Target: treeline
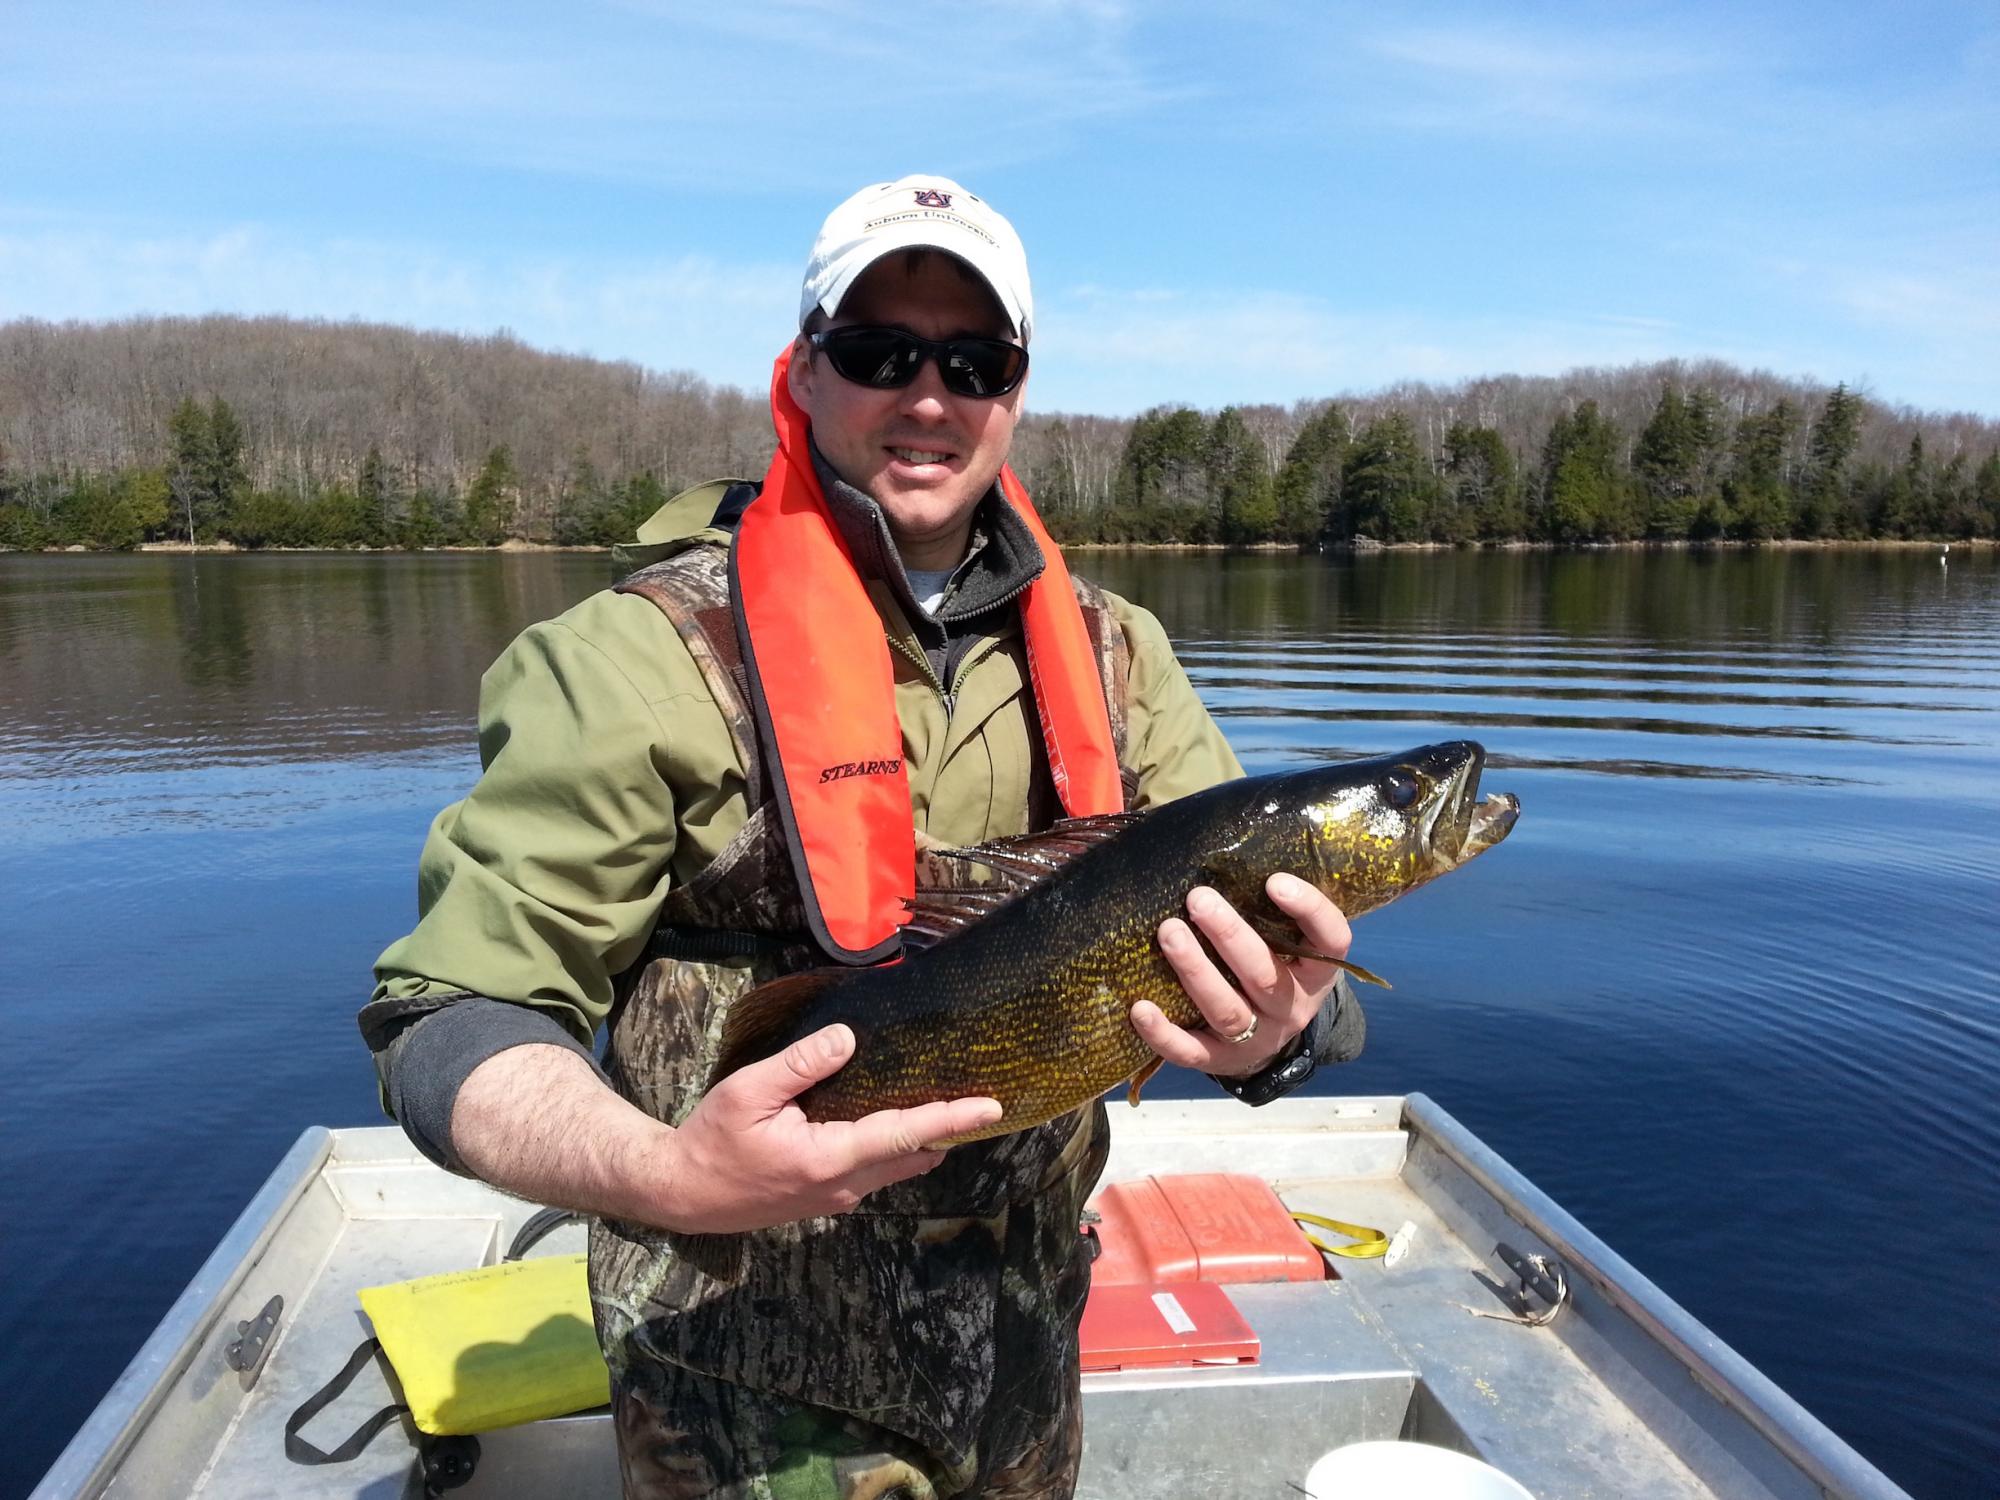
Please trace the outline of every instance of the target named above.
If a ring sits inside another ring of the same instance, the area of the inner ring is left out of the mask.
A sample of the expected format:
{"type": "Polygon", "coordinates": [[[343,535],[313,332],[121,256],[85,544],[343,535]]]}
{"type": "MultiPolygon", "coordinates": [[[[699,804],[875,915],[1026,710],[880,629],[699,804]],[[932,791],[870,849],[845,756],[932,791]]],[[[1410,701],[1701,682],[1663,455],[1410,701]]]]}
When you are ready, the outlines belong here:
{"type": "MultiPolygon", "coordinates": [[[[507,539],[598,545],[621,539],[677,489],[713,476],[761,473],[772,443],[763,398],[680,374],[533,350],[504,334],[482,339],[375,325],[213,317],[59,325],[28,321],[0,325],[0,547],[126,547],[166,538],[296,547],[492,545],[507,539]]],[[[2000,423],[1962,414],[1925,413],[1717,362],[1669,362],[1548,377],[1496,377],[1446,386],[1413,384],[1286,407],[1158,408],[1134,419],[1032,414],[1018,432],[1013,458],[1057,535],[1069,541],[1339,544],[1353,540],[1471,542],[1991,536],[2000,531],[2000,423]]]]}
{"type": "Polygon", "coordinates": [[[2000,444],[1935,453],[1916,428],[1895,460],[1862,455],[1865,400],[1841,384],[1808,412],[1785,398],[1731,420],[1714,389],[1665,384],[1637,433],[1625,431],[1589,396],[1556,413],[1535,448],[1523,449],[1496,426],[1457,417],[1430,443],[1403,406],[1361,421],[1343,403],[1326,404],[1300,425],[1278,462],[1235,407],[1210,417],[1186,408],[1150,411],[1131,424],[1105,498],[1091,504],[1061,461],[1062,420],[1037,468],[1035,493],[1067,540],[1323,545],[1358,541],[1458,543],[1531,540],[1570,545],[1632,540],[1678,542],[1993,536],[2000,528],[2000,444]]]}
{"type": "Polygon", "coordinates": [[[301,493],[260,488],[250,481],[243,424],[227,402],[217,396],[204,403],[186,397],[172,414],[166,464],[11,486],[0,471],[0,546],[26,550],[76,546],[117,551],[160,540],[301,549],[492,547],[514,538],[570,545],[608,546],[626,539],[673,494],[654,473],[641,473],[606,484],[584,458],[577,460],[543,530],[525,530],[524,487],[510,451],[505,445],[492,449],[464,489],[402,486],[378,445],[368,448],[352,481],[341,480],[301,493]]]}

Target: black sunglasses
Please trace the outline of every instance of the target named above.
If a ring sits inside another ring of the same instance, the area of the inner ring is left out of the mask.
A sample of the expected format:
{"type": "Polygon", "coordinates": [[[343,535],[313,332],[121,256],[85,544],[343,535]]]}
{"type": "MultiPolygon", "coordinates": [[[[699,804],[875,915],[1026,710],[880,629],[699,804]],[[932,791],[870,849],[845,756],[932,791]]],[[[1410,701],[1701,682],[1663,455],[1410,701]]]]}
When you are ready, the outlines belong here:
{"type": "Polygon", "coordinates": [[[934,342],[893,326],[856,325],[808,335],[812,346],[826,354],[835,372],[847,381],[877,389],[899,389],[913,383],[927,358],[936,361],[945,388],[956,396],[993,399],[1011,392],[1024,380],[1028,365],[1027,349],[1002,339],[974,336],[934,342]]]}

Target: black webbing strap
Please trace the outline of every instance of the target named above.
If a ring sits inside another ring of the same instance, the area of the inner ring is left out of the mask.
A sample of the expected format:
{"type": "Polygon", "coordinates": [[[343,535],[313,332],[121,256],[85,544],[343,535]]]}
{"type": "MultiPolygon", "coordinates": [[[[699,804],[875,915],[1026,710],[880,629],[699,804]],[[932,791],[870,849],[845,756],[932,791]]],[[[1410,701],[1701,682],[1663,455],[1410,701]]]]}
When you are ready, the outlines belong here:
{"type": "Polygon", "coordinates": [[[375,1413],[341,1445],[329,1452],[321,1450],[300,1436],[300,1429],[343,1393],[362,1369],[382,1352],[379,1340],[372,1337],[358,1346],[342,1370],[323,1387],[305,1400],[289,1417],[284,1428],[286,1457],[297,1464],[312,1466],[348,1462],[358,1456],[384,1427],[407,1413],[409,1408],[402,1404],[390,1405],[375,1413]]]}
{"type": "Polygon", "coordinates": [[[568,1210],[548,1208],[540,1210],[528,1218],[517,1232],[503,1257],[507,1263],[522,1260],[532,1247],[554,1230],[583,1218],[583,1214],[568,1210]]]}
{"type": "Polygon", "coordinates": [[[789,948],[812,942],[805,932],[786,934],[727,929],[677,928],[663,925],[655,930],[646,950],[648,957],[698,962],[712,962],[743,958],[775,957],[789,948]]]}

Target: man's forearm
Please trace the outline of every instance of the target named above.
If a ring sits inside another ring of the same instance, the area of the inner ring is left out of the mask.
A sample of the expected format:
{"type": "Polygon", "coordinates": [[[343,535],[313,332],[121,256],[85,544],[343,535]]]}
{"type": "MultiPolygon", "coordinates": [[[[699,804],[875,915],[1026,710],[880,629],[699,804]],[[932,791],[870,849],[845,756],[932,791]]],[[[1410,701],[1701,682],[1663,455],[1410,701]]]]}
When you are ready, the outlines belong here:
{"type": "Polygon", "coordinates": [[[674,1157],[673,1130],[642,1112],[613,1091],[582,1055],[559,1045],[522,1045],[491,1055],[467,1076],[452,1107],[450,1133],[455,1155],[478,1177],[506,1191],[545,1204],[655,1225],[665,1222],[674,1157]]]}

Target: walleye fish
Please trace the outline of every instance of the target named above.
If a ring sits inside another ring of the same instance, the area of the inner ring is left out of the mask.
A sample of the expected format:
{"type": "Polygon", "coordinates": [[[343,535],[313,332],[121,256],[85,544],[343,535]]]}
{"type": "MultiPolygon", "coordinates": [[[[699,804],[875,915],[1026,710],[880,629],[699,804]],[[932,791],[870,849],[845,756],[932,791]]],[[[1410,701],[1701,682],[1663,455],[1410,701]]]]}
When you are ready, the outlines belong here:
{"type": "Polygon", "coordinates": [[[954,853],[993,872],[991,884],[921,892],[904,933],[905,959],[873,968],[809,970],[759,986],[732,1005],[709,1085],[827,1025],[845,1022],[857,1039],[851,1061],[798,1098],[808,1119],[843,1120],[940,1099],[988,1095],[1003,1103],[1002,1119],[951,1143],[1020,1131],[1058,1117],[1129,1079],[1132,1098],[1160,1061],[1128,1022],[1133,1003],[1150,999],[1179,1026],[1203,1024],[1156,942],[1157,929],[1196,884],[1214,887],[1279,954],[1338,962],[1362,979],[1383,983],[1366,970],[1312,951],[1298,928],[1265,893],[1266,878],[1283,870],[1318,886],[1350,919],[1365,914],[1473,858],[1508,836],[1520,807],[1510,793],[1478,800],[1483,747],[1459,740],[1383,757],[1236,780],[1150,810],[1060,822],[1049,830],[954,853]]]}

